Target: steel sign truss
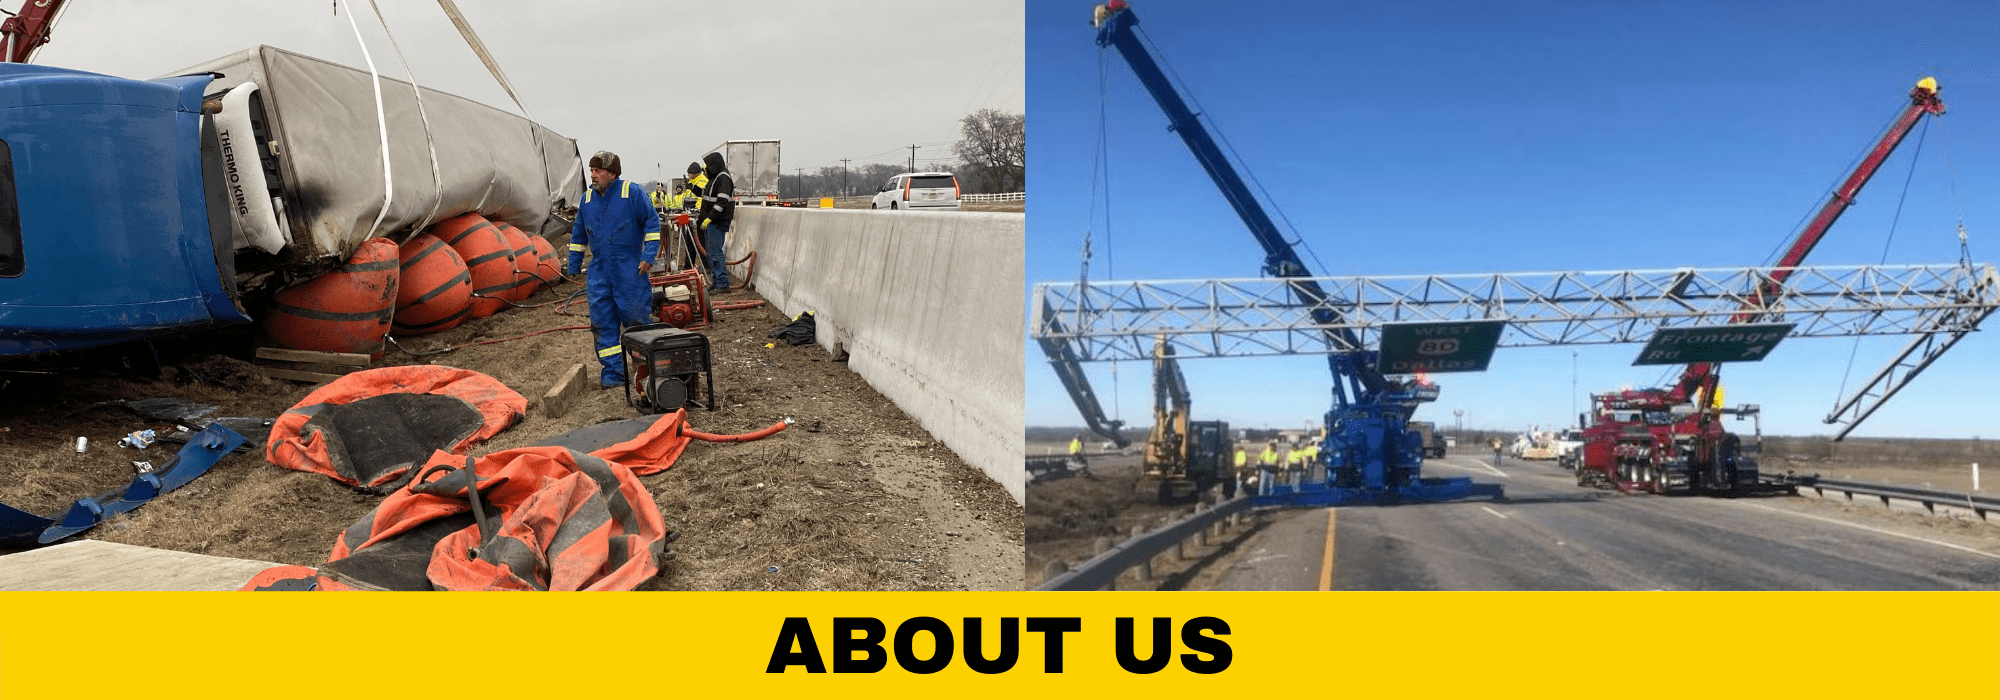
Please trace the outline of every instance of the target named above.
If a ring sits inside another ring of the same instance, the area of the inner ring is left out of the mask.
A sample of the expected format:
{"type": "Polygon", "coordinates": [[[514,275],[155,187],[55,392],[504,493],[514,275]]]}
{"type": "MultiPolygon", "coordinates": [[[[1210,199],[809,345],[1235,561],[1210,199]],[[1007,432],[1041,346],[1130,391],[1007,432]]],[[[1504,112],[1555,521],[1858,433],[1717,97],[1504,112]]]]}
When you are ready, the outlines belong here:
{"type": "Polygon", "coordinates": [[[1507,322],[1500,347],[1522,347],[1643,342],[1657,330],[1748,322],[1797,324],[1790,337],[1964,334],[2000,306],[2000,277],[1990,265],[1944,265],[1747,268],[1310,278],[1325,290],[1325,303],[1307,305],[1293,289],[1303,278],[1037,283],[1033,337],[1067,349],[1076,361],[1150,360],[1154,335],[1168,334],[1179,358],[1328,354],[1367,350],[1378,345],[1383,324],[1482,320],[1507,322]],[[1337,330],[1351,331],[1360,347],[1336,347],[1337,330]],[[1780,285],[1771,279],[1777,269],[1789,272],[1780,285]],[[1779,290],[1766,297],[1758,290],[1779,290]]]}

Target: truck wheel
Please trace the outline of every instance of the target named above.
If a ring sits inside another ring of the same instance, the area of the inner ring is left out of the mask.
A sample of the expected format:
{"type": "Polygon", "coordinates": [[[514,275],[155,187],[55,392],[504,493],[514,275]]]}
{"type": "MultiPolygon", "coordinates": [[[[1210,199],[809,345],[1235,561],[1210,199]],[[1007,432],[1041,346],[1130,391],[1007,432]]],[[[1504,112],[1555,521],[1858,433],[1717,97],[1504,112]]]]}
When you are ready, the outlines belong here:
{"type": "Polygon", "coordinates": [[[896,210],[899,208],[897,202],[892,201],[889,208],[892,210],[896,210]]]}

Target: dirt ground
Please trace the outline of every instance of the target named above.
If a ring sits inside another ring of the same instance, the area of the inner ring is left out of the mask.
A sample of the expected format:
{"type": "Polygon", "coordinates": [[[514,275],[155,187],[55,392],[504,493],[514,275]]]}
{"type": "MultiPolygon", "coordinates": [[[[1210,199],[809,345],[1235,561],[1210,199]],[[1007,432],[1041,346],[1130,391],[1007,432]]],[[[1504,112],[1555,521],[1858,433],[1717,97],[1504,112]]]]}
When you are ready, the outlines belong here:
{"type": "MultiPolygon", "coordinates": [[[[753,432],[790,417],[795,424],[772,438],[741,444],[693,442],[673,468],[644,480],[677,540],[671,547],[679,554],[644,589],[699,590],[1012,590],[1021,587],[1023,510],[1000,485],[964,462],[818,345],[788,346],[765,335],[790,320],[767,305],[722,313],[708,330],[720,411],[690,411],[689,425],[703,432],[731,434],[753,432]]],[[[41,515],[130,480],[133,460],[164,458],[174,446],[162,444],[143,451],[117,448],[118,438],[136,429],[172,427],[103,402],[167,396],[220,405],[214,416],[276,416],[304,397],[315,385],[266,378],[248,361],[251,340],[240,332],[158,343],[160,379],[140,378],[150,363],[145,346],[60,360],[69,366],[0,366],[0,502],[41,515]],[[78,435],[90,439],[86,454],[72,450],[78,435]]],[[[77,536],[121,543],[305,566],[322,565],[338,532],[363,516],[381,500],[318,475],[287,471],[265,462],[260,451],[228,456],[208,473],[176,491],[77,536]]],[[[417,359],[390,348],[376,367],[430,362],[488,373],[531,400],[527,419],[472,451],[473,455],[527,445],[588,425],[639,416],[619,389],[597,390],[595,355],[588,330],[566,330],[512,339],[547,329],[589,324],[581,297],[563,313],[560,301],[581,288],[567,283],[528,300],[541,308],[515,309],[438,334],[402,339],[414,353],[471,342],[514,339],[417,359]],[[570,366],[587,362],[585,394],[566,416],[551,420],[534,403],[570,366]]],[[[737,290],[716,301],[758,300],[753,290],[737,290]]]]}
{"type": "MultiPolygon", "coordinates": [[[[1135,453],[1091,457],[1088,474],[1032,483],[1027,486],[1026,551],[1026,586],[1032,588],[1047,578],[1049,565],[1059,561],[1072,565],[1095,555],[1099,541],[1116,542],[1129,538],[1135,526],[1149,529],[1192,512],[1193,504],[1160,505],[1157,490],[1141,483],[1141,458],[1135,453]]],[[[1063,454],[1060,445],[1029,444],[1027,455],[1063,454]]]]}
{"type": "MultiPolygon", "coordinates": [[[[1033,589],[1049,576],[1051,564],[1075,565],[1095,555],[1101,546],[1130,538],[1134,526],[1150,529],[1192,513],[1194,505],[1160,505],[1155,492],[1140,482],[1140,457],[1136,453],[1096,456],[1089,461],[1090,475],[1047,480],[1027,486],[1026,551],[1026,586],[1033,589]]],[[[1806,451],[1782,442],[1770,448],[1760,468],[1765,473],[1783,473],[1962,492],[1971,491],[1970,463],[1907,464],[1899,455],[1919,446],[1935,449],[1934,441],[1891,441],[1876,449],[1851,449],[1846,456],[1787,454],[1806,451]]],[[[1131,571],[1120,579],[1120,588],[1143,585],[1146,589],[1201,588],[1204,565],[1228,555],[1233,549],[1232,540],[1255,531],[1263,520],[1252,514],[1237,528],[1206,548],[1188,544],[1188,557],[1156,557],[1152,579],[1141,584],[1131,571]]],[[[2000,539],[2000,526],[1889,511],[1824,501],[1817,508],[1830,517],[1915,524],[1968,536],[2000,539]]],[[[1992,459],[1981,479],[1982,494],[2000,490],[2000,459],[1992,459]]],[[[1029,441],[1028,455],[1063,455],[1066,445],[1029,441]]]]}

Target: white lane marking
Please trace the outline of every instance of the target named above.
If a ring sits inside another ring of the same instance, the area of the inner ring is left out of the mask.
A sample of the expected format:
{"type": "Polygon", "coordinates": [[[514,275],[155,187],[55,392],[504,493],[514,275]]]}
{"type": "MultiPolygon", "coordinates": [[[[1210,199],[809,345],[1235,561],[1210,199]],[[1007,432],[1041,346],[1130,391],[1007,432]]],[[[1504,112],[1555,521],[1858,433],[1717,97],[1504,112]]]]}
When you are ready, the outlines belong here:
{"type": "Polygon", "coordinates": [[[1455,461],[1447,462],[1440,459],[1435,461],[1427,460],[1425,464],[1433,464],[1440,466],[1471,471],[1484,471],[1506,479],[1508,474],[1481,460],[1469,460],[1472,466],[1466,466],[1455,461]]]}
{"type": "Polygon", "coordinates": [[[1880,534],[1922,542],[1958,550],[1990,558],[2000,559],[2000,554],[1995,554],[1964,546],[1896,532],[1850,522],[1751,503],[1741,503],[1747,506],[1821,521],[1855,528],[1880,534]]]}
{"type": "Polygon", "coordinates": [[[1502,519],[1508,519],[1508,516],[1487,506],[1480,506],[1481,509],[1493,515],[1502,519]]]}

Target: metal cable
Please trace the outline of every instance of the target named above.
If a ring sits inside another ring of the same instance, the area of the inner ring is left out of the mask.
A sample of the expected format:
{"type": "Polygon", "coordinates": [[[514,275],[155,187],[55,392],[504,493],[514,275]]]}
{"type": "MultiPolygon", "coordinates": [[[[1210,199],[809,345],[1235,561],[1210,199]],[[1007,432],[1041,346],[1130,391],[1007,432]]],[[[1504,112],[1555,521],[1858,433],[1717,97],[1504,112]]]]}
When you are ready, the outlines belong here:
{"type": "Polygon", "coordinates": [[[421,89],[407,60],[386,21],[376,0],[369,0],[371,6],[390,41],[409,79],[422,123],[434,182],[433,207],[423,220],[411,227],[411,230],[422,230],[434,221],[442,204],[442,189],[441,170],[439,165],[431,126],[421,93],[421,89]]]}
{"type": "MultiPolygon", "coordinates": [[[[1903,209],[1907,202],[1908,193],[1929,128],[1930,120],[1925,120],[1912,155],[1909,170],[1890,224],[1878,265],[1886,264],[1903,209]]],[[[1837,411],[1851,375],[1861,341],[1861,336],[1856,336],[1837,391],[1832,398],[1837,411]]]]}
{"type": "Polygon", "coordinates": [[[346,8],[350,23],[369,69],[373,86],[380,138],[385,190],[383,203],[370,229],[369,238],[375,238],[375,233],[393,202],[393,182],[385,114],[381,88],[381,79],[360,32],[352,10],[347,5],[346,0],[339,0],[340,6],[346,8]]]}
{"type": "Polygon", "coordinates": [[[1134,27],[1134,31],[1146,42],[1169,77],[1176,83],[1192,105],[1197,119],[1205,119],[1216,138],[1227,152],[1234,165],[1255,188],[1263,201],[1289,231],[1292,239],[1288,243],[1304,250],[1306,256],[1312,260],[1316,269],[1324,271],[1328,269],[1286,214],[1231,143],[1226,134],[1214,118],[1206,116],[1206,110],[1195,94],[1178,75],[1166,58],[1142,28],[1134,27]]]}

